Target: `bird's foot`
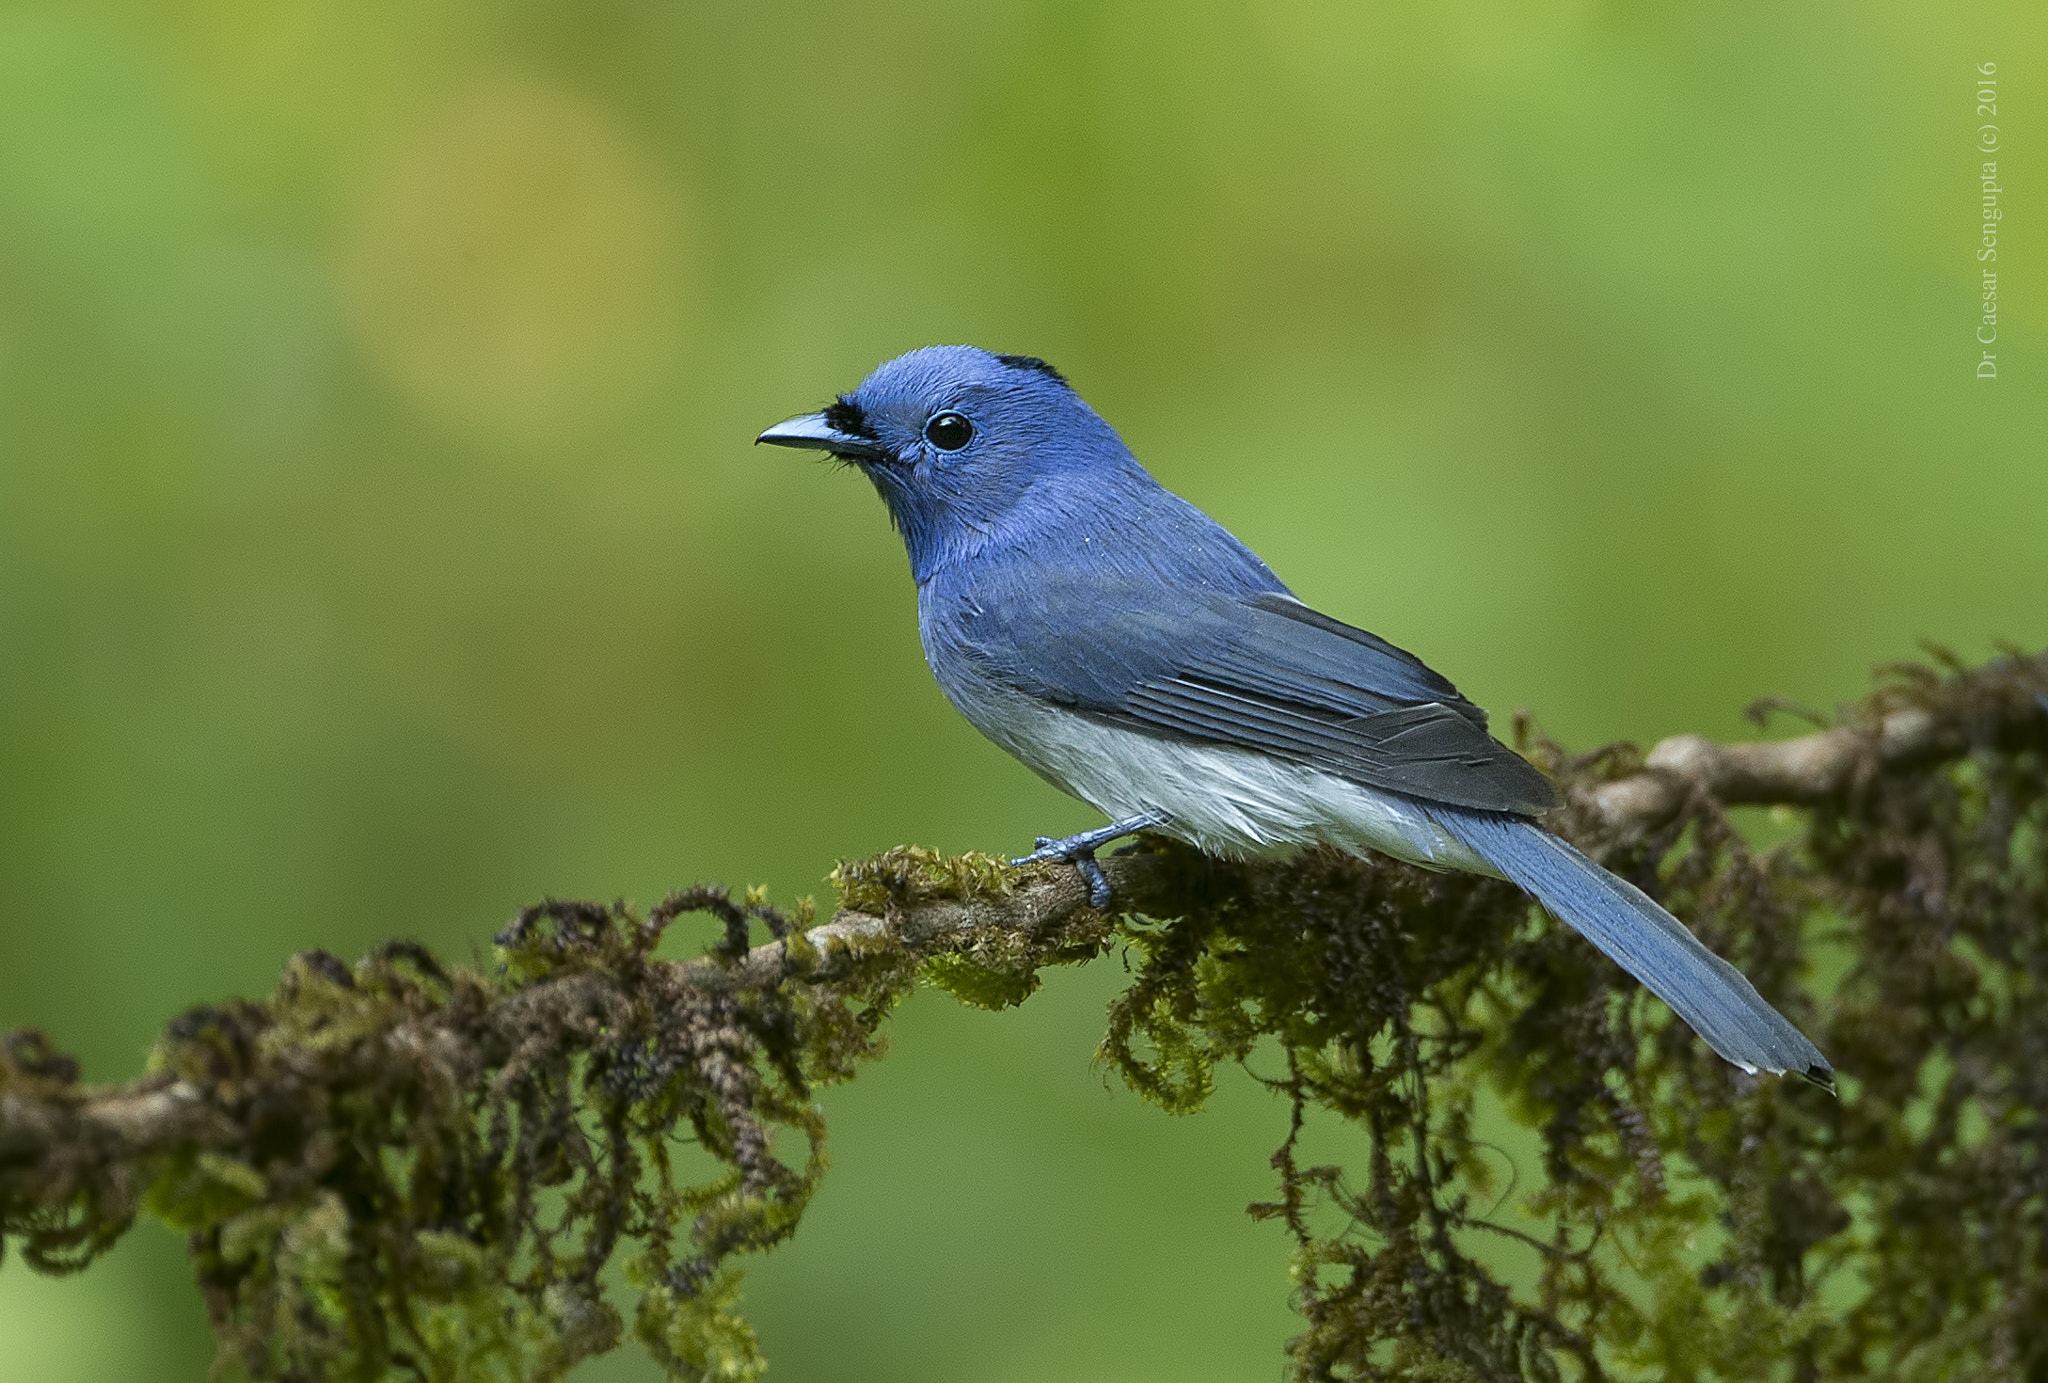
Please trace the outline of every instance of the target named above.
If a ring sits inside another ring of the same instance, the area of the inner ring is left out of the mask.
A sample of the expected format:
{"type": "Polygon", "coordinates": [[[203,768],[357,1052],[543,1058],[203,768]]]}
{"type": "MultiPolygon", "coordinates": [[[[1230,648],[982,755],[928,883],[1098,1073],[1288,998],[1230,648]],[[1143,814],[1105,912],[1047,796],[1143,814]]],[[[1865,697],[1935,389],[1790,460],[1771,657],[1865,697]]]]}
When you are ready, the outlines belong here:
{"type": "Polygon", "coordinates": [[[1095,857],[1095,850],[1109,842],[1164,823],[1167,818],[1162,813],[1143,813],[1111,822],[1105,826],[1059,838],[1038,836],[1035,841],[1037,848],[1031,854],[1009,861],[1015,866],[1054,860],[1070,861],[1088,885],[1091,905],[1100,910],[1108,907],[1112,897],[1112,890],[1095,857]]]}

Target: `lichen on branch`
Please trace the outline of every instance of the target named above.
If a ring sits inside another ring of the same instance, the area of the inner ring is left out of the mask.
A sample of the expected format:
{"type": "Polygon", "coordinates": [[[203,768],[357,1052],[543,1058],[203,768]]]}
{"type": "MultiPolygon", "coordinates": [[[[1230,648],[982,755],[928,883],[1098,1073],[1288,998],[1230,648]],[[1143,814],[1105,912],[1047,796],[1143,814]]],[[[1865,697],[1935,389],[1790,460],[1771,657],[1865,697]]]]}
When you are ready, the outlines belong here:
{"type": "Polygon", "coordinates": [[[1573,757],[1522,729],[1524,746],[1565,790],[1553,826],[1668,904],[1822,1044],[1843,1078],[1842,1098],[1728,1068],[1599,954],[1499,882],[1318,853],[1285,863],[1223,864],[1158,839],[1104,862],[1120,911],[1096,912],[1072,869],[898,850],[835,871],[841,906],[827,922],[708,886],[678,892],[644,914],[624,904],[544,902],[507,926],[488,971],[448,965],[415,943],[389,942],[352,967],[319,951],[293,957],[272,997],[197,1008],[170,1023],[142,1078],[95,1088],[39,1032],[0,1041],[0,1245],[40,1272],[82,1269],[141,1213],[186,1231],[227,1372],[268,1379],[548,1379],[632,1336],[677,1379],[753,1379],[765,1364],[737,1307],[742,1258],[792,1235],[827,1167],[822,1091],[883,1052],[881,1024],[920,978],[984,1008],[1027,1001],[1043,968],[1122,950],[1135,976],[1111,1011],[1100,1054],[1137,1092],[1177,1111],[1199,1109],[1223,1064],[1238,1063],[1285,1097],[1291,1116],[1275,1133],[1276,1198],[1249,1208],[1293,1238],[1293,1295],[1306,1321],[1288,1356],[1300,1379],[2048,1376],[2048,1251],[2048,1160],[2039,1155],[2048,1068],[2048,655],[1895,669],[1873,697],[1798,740],[1720,746],[1693,736],[1573,757]],[[1517,1168],[1520,1214],[1506,1215],[1488,1130],[1503,1121],[1533,1130],[1541,1165],[1517,1168]],[[1313,1165],[1304,1131],[1331,1117],[1359,1129],[1367,1154],[1356,1167],[1313,1165]],[[1739,803],[1797,808],[1797,836],[1757,850],[1727,814],[1739,803]],[[710,914],[721,935],[699,960],[658,958],[663,932],[687,913],[710,914]],[[1494,1262],[1503,1243],[1536,1259],[1535,1285],[1513,1290],[1494,1262]]]}

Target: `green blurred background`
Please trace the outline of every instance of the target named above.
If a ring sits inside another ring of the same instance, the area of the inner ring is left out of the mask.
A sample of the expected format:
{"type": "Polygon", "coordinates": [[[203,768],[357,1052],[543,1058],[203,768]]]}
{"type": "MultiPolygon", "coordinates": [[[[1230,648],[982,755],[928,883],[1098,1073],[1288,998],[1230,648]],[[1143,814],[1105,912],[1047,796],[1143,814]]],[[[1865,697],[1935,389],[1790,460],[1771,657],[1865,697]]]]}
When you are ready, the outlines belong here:
{"type": "MultiPolygon", "coordinates": [[[[1763,692],[1831,706],[1925,636],[1981,657],[1996,639],[2048,643],[2048,285],[2043,282],[2048,25],[2039,6],[1482,0],[1459,4],[1026,2],[692,3],[688,0],[5,0],[0,29],[0,1026],[41,1025],[99,1080],[133,1075],[163,1021],[200,1000],[267,992],[288,953],[410,935],[474,955],[517,906],[547,894],[650,899],[699,877],[820,894],[831,861],[904,841],[1002,850],[1093,821],[959,723],[922,668],[902,552],[861,480],[749,440],[916,344],[962,340],[1054,359],[1162,477],[1246,537],[1308,600],[1418,650],[1497,711],[1524,704],[1568,743],[1745,730],[1739,709],[1763,692]],[[1979,381],[1975,64],[1999,64],[2004,189],[1998,380],[1979,381]]],[[[1060,976],[1023,1011],[970,1014],[934,992],[906,1005],[892,1058],[828,1097],[837,1166],[797,1240],[751,1270],[747,1301],[782,1379],[1235,1379],[1277,1376],[1287,1312],[1284,1235],[1241,1214],[1266,1194],[1283,1112],[1239,1079],[1197,1120],[1159,1115],[1089,1066],[1115,963],[1060,976]]],[[[210,1346],[176,1239],[147,1225],[88,1275],[55,1283],[0,1266],[0,1380],[199,1378],[210,1346]]],[[[578,1377],[651,1379],[631,1348],[578,1377]]]]}

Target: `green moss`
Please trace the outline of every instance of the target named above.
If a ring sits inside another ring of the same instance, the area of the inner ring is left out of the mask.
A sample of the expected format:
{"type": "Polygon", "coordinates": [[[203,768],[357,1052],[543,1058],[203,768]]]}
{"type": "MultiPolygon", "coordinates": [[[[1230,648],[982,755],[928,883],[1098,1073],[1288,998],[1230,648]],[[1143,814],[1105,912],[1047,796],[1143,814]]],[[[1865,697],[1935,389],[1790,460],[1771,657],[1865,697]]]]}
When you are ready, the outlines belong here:
{"type": "Polygon", "coordinates": [[[921,967],[922,976],[963,1003],[986,1010],[998,1010],[1020,1004],[1038,989],[1041,983],[1035,970],[997,969],[957,955],[940,955],[926,960],[921,967]]]}
{"type": "MultiPolygon", "coordinates": [[[[623,904],[551,903],[525,911],[499,938],[499,973],[448,968],[418,945],[392,943],[351,969],[318,952],[294,959],[270,1000],[198,1009],[173,1023],[150,1062],[158,1081],[176,1078],[205,1103],[243,1118],[221,1144],[178,1151],[155,1168],[141,1208],[188,1235],[226,1370],[256,1378],[552,1379],[619,1342],[624,1326],[600,1275],[617,1255],[632,1258],[636,1335],[679,1379],[750,1380],[763,1368],[754,1335],[736,1313],[741,1257],[791,1235],[826,1169],[826,1132],[812,1093],[882,1050],[875,1029],[914,978],[908,958],[881,954],[838,983],[788,984],[777,978],[677,989],[674,971],[650,960],[664,928],[685,911],[706,910],[727,927],[713,962],[732,960],[756,928],[791,939],[809,907],[784,917],[761,897],[699,888],[674,895],[644,917],[623,904]],[[677,1178],[670,1148],[685,1131],[725,1169],[694,1185],[677,1178]]],[[[53,1234],[1,1200],[8,1234],[53,1234]]],[[[9,1089],[27,1078],[13,1058],[0,1071],[9,1089]]],[[[793,969],[813,958],[797,940],[793,969]]],[[[979,878],[971,866],[934,876],[979,878]]]]}
{"type": "MultiPolygon", "coordinates": [[[[418,945],[391,942],[352,968],[317,952],[293,959],[270,999],[197,1009],[169,1026],[143,1086],[210,1110],[208,1131],[129,1165],[85,1133],[43,1149],[0,1139],[0,1229],[43,1271],[72,1270],[114,1241],[137,1207],[186,1232],[227,1371],[264,1379],[554,1380],[626,1334],[603,1270],[623,1259],[635,1338],[675,1379],[728,1383],[760,1377],[764,1353],[738,1309],[744,1257],[790,1239],[829,1166],[819,1091],[883,1052],[882,1024],[919,975],[975,1006],[996,1009],[1028,999],[1042,969],[1121,949],[1135,976],[1111,1010],[1099,1053],[1140,1095],[1180,1114],[1201,1108],[1223,1063],[1244,1063],[1291,1108],[1273,1159],[1278,1195],[1250,1209],[1292,1238],[1291,1287],[1305,1324],[1287,1354],[1300,1380],[2048,1378],[2048,1200],[2039,1153],[2048,1039],[2048,658],[1946,674],[1909,670],[1850,720],[1916,706],[1947,728],[1944,752],[1862,769],[1852,790],[1809,814],[1803,835],[1756,852],[1705,797],[1648,835],[1618,837],[1570,804],[1558,823],[1583,846],[1658,895],[1820,1041],[1842,1070],[1842,1094],[1736,1074],[1598,954],[1503,883],[1318,853],[1287,864],[1223,864],[1157,841],[1159,919],[1107,918],[1087,908],[1048,928],[990,925],[912,949],[895,930],[808,941],[809,902],[784,915],[761,894],[686,889],[643,915],[622,904],[550,903],[526,910],[501,936],[492,974],[446,966],[418,945]],[[717,918],[724,936],[687,972],[651,958],[668,923],[692,910],[717,918]],[[1341,1168],[1302,1158],[1309,1118],[1345,1122],[1363,1153],[1341,1168]],[[1499,1119],[1537,1150],[1504,1181],[1486,1121],[1499,1119]],[[720,1165],[694,1183],[676,1174],[679,1137],[720,1165]],[[1538,1265],[1513,1286],[1493,1265],[1504,1242],[1538,1265]]],[[[902,848],[834,871],[846,907],[893,921],[928,903],[999,904],[1021,875],[997,859],[902,848]]],[[[33,1033],[0,1042],[0,1111],[34,1108],[56,1128],[87,1098],[73,1064],[33,1033]]],[[[1532,743],[1569,798],[1641,761],[1629,746],[1575,758],[1532,743]]]]}
{"type": "Polygon", "coordinates": [[[739,1273],[728,1271],[693,1292],[683,1293],[661,1284],[652,1284],[642,1296],[634,1335],[675,1379],[688,1383],[750,1383],[764,1374],[767,1367],[754,1330],[737,1312],[739,1273]]]}
{"type": "Polygon", "coordinates": [[[244,1163],[211,1151],[182,1151],[172,1156],[144,1196],[143,1210],[175,1230],[191,1230],[222,1222],[265,1200],[268,1187],[262,1175],[244,1163]]]}
{"type": "Polygon", "coordinates": [[[1001,897],[1008,892],[1021,873],[999,857],[972,852],[958,856],[945,856],[924,847],[896,847],[868,859],[840,862],[830,876],[845,909],[879,915],[929,901],[1001,897]]]}
{"type": "MultiPolygon", "coordinates": [[[[2048,1312],[2043,1197],[2012,1188],[2039,1185],[2039,1163],[2017,1130],[2037,1128],[2048,1092],[2023,1052],[2048,1050],[2048,1008],[2032,1002],[2048,979],[2048,876],[2035,845],[2048,821],[2048,722],[2035,691],[2048,659],[1936,679],[1913,673],[1851,718],[1912,705],[1971,730],[1970,759],[1872,765],[1853,794],[1814,813],[1803,837],[1757,855],[1707,799],[1645,838],[1603,838],[1598,819],[1566,813],[1574,837],[1662,898],[1822,1041],[1845,1073],[1844,1096],[1736,1074],[1590,948],[1496,883],[1317,855],[1283,869],[1186,862],[1188,904],[1171,923],[1120,926],[1138,977],[1114,1007],[1102,1052],[1138,1093],[1180,1113],[1200,1107],[1218,1066],[1277,1043],[1287,1074],[1262,1078],[1295,1106],[1294,1130],[1276,1155],[1281,1196],[1252,1209],[1295,1235],[1295,1294],[1309,1325],[1289,1349],[1301,1378],[1854,1378],[1900,1365],[1934,1376],[2048,1376],[2048,1348],[2023,1322],[2048,1312]],[[1482,1093],[1542,1139],[1541,1167],[1518,1168],[1542,1266],[1533,1294],[1512,1294],[1485,1262],[1488,1236],[1526,1231],[1495,1220],[1472,1118],[1482,1093]],[[1350,1169],[1298,1165],[1294,1155],[1305,1112],[1317,1106],[1359,1127],[1370,1153],[1350,1169]],[[1802,989],[1804,958],[1820,945],[1853,956],[1847,973],[1816,992],[1802,989]]],[[[1633,770],[1641,757],[1628,748],[1575,759],[1534,747],[1568,789],[1633,770]]]]}

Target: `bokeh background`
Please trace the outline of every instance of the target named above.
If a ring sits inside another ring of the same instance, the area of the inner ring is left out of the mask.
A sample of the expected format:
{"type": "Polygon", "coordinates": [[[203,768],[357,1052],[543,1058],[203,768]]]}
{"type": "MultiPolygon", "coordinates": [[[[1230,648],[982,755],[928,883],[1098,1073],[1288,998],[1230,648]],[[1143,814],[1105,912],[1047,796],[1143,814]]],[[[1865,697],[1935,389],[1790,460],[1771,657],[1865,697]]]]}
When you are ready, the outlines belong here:
{"type": "MultiPolygon", "coordinates": [[[[1745,731],[1740,708],[1764,692],[1829,707],[1926,637],[1982,657],[1997,639],[2048,643],[2047,19],[2036,5],[1472,0],[1465,3],[701,0],[5,0],[0,5],[0,1026],[41,1025],[102,1080],[134,1074],[162,1021],[199,1000],[267,992],[287,954],[412,934],[461,957],[541,895],[652,898],[700,877],[819,894],[832,861],[902,842],[1005,850],[1094,819],[975,738],[923,670],[903,555],[859,476],[748,442],[915,344],[961,340],[1055,360],[1164,480],[1233,526],[1312,602],[1424,653],[1483,705],[1526,706],[1567,743],[1745,731]],[[1980,381],[1976,63],[2001,82],[2000,377],[1980,381]]],[[[1089,1064],[1115,962],[1060,976],[1024,1010],[989,1016],[922,993],[899,1016],[894,1056],[828,1096],[837,1167],[796,1241],[752,1269],[747,1301],[782,1379],[1239,1379],[1277,1376],[1288,1313],[1282,1233],[1241,1213],[1266,1194],[1283,1112],[1241,1079],[1192,1121],[1153,1112],[1089,1064]]],[[[0,1265],[0,1380],[197,1379],[210,1347],[176,1239],[146,1224],[90,1274],[55,1283],[0,1265]]],[[[631,1348],[578,1377],[652,1379],[631,1348]]]]}

